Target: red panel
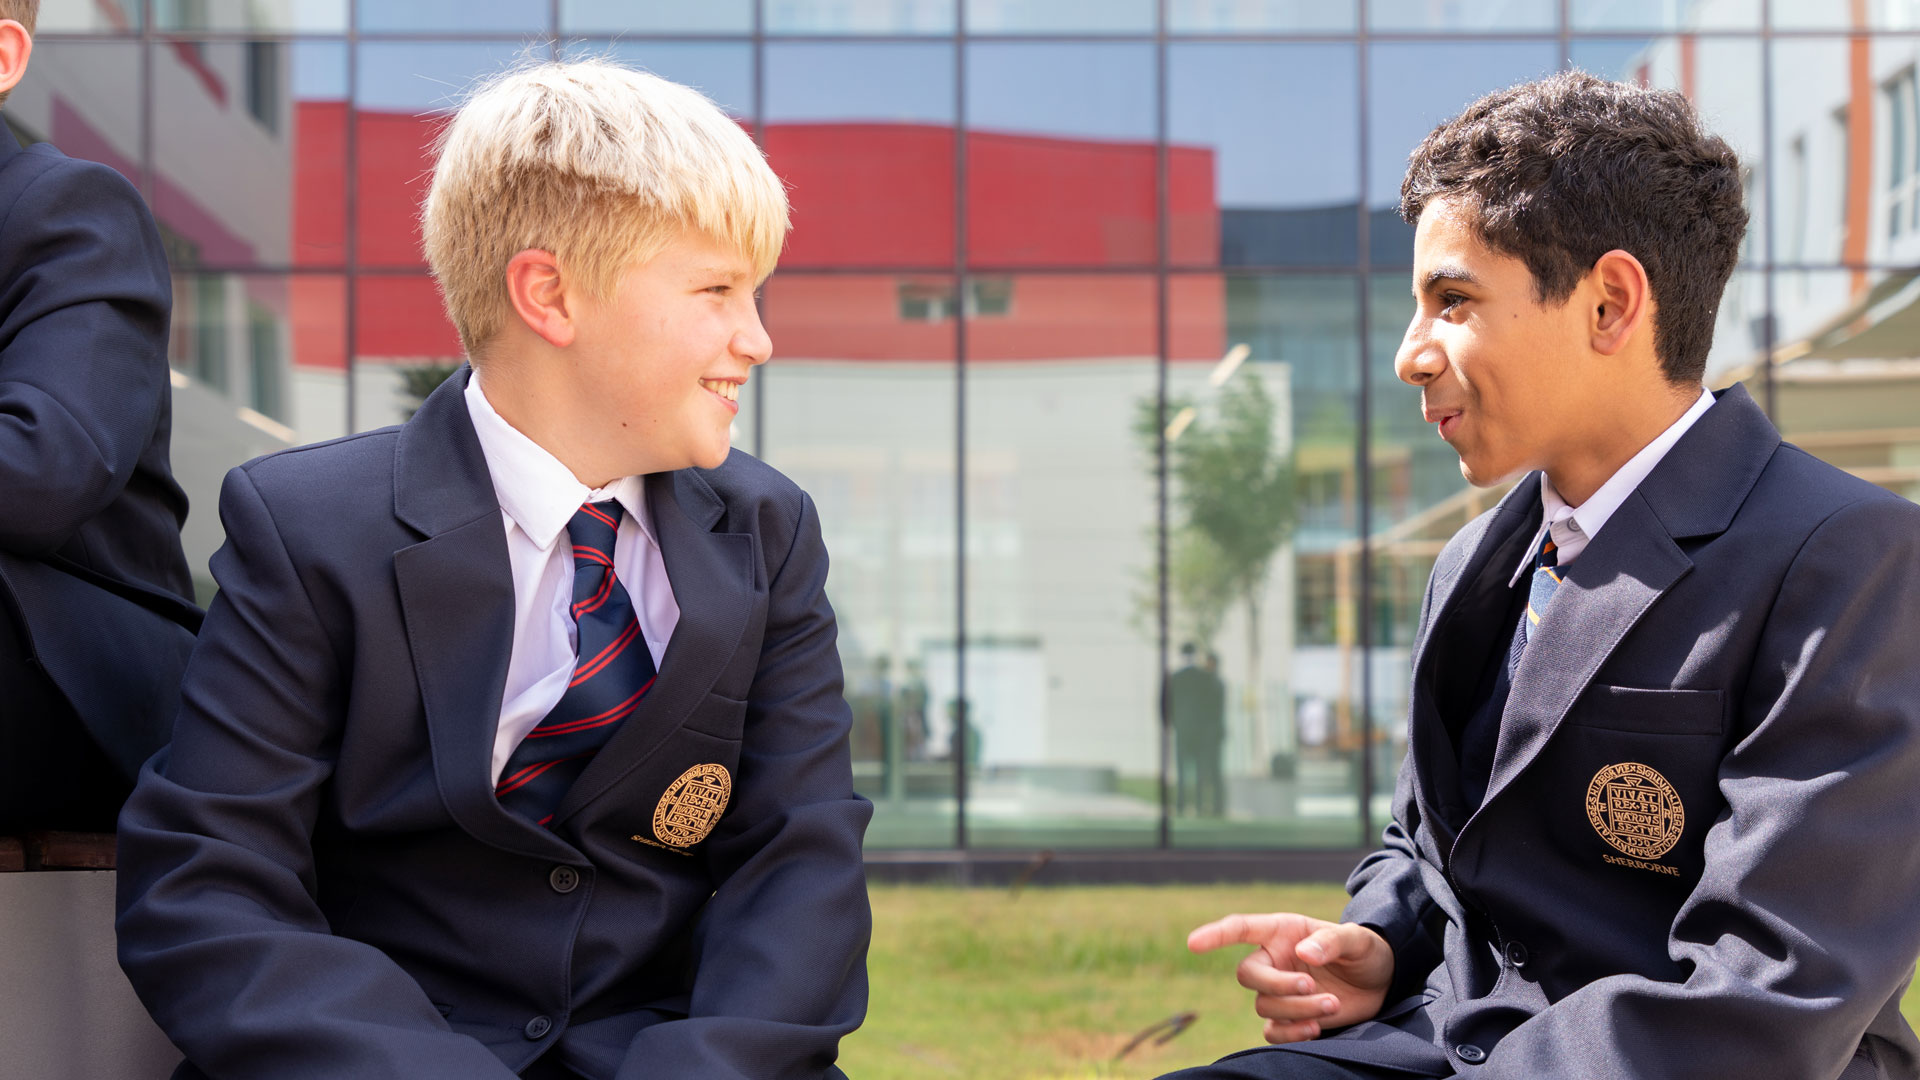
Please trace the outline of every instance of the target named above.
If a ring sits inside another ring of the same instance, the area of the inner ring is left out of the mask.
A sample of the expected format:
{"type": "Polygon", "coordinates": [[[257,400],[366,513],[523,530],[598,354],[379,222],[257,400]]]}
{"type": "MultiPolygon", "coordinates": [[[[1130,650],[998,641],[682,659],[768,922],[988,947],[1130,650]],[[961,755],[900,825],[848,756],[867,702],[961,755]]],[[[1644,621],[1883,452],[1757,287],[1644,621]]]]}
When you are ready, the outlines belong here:
{"type": "Polygon", "coordinates": [[[1008,265],[1149,265],[1155,261],[1156,150],[1151,144],[1104,142],[994,133],[976,133],[968,135],[969,260],[975,264],[1008,265]]]}
{"type": "Polygon", "coordinates": [[[444,117],[362,111],[358,118],[358,262],[370,266],[424,266],[417,216],[431,179],[433,160],[430,146],[444,117]]]}
{"type": "Polygon", "coordinates": [[[339,266],[345,263],[345,145],[346,103],[334,101],[297,101],[294,121],[296,129],[293,258],[295,266],[339,266]]]}
{"type": "Polygon", "coordinates": [[[441,297],[430,277],[409,275],[379,276],[363,275],[358,278],[356,300],[355,356],[376,362],[397,359],[409,362],[463,357],[457,334],[445,316],[441,297]]]}
{"type": "Polygon", "coordinates": [[[1094,359],[1155,356],[1158,352],[1155,281],[1152,277],[1128,275],[1035,275],[1014,277],[1007,316],[974,318],[968,326],[968,361],[1094,359]]]}
{"type": "Polygon", "coordinates": [[[782,263],[789,266],[911,265],[936,266],[951,264],[954,250],[954,134],[948,126],[896,124],[798,124],[769,126],[765,138],[770,163],[788,186],[794,225],[782,263]]]}
{"type": "Polygon", "coordinates": [[[766,286],[764,316],[773,344],[774,365],[783,359],[904,361],[915,360],[950,362],[954,356],[955,330],[951,317],[934,320],[902,318],[899,301],[902,282],[914,282],[926,291],[951,290],[951,279],[884,275],[848,275],[820,276],[777,274],[766,286]]]}

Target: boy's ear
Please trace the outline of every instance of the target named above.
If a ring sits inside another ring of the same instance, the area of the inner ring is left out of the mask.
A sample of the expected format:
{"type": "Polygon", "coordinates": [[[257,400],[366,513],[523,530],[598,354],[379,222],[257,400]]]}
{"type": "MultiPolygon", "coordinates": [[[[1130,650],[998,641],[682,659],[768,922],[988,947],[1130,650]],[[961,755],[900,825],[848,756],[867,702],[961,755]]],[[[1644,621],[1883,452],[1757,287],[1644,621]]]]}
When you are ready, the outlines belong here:
{"type": "Polygon", "coordinates": [[[32,49],[32,37],[21,23],[12,19],[0,19],[0,96],[4,96],[16,86],[26,71],[32,49]]]}
{"type": "Polygon", "coordinates": [[[563,348],[572,344],[576,331],[572,297],[553,253],[538,249],[528,249],[519,252],[508,261],[505,274],[509,299],[519,319],[537,335],[552,345],[563,348]]]}
{"type": "Polygon", "coordinates": [[[1596,262],[1588,278],[1590,307],[1588,319],[1592,346],[1596,352],[1611,356],[1620,353],[1644,325],[1650,327],[1653,302],[1651,290],[1644,267],[1632,254],[1620,249],[1615,249],[1604,254],[1596,262]]]}

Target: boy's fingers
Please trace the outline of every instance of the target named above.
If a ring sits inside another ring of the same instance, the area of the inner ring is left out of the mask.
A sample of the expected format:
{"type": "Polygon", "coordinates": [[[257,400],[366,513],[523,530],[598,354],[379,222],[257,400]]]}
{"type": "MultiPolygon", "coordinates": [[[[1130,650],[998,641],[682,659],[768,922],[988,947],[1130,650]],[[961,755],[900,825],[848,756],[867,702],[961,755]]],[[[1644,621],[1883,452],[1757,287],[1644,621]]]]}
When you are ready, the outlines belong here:
{"type": "Polygon", "coordinates": [[[1312,993],[1315,985],[1311,977],[1295,971],[1277,968],[1263,948],[1250,953],[1236,968],[1236,978],[1240,985],[1259,994],[1288,995],[1312,993]]]}
{"type": "Polygon", "coordinates": [[[1295,954],[1302,960],[1315,966],[1326,966],[1343,959],[1354,959],[1364,948],[1363,942],[1356,939],[1359,927],[1343,924],[1324,927],[1307,936],[1295,948],[1295,954]]]}
{"type": "Polygon", "coordinates": [[[1208,952],[1230,944],[1261,944],[1277,928],[1279,916],[1233,914],[1195,929],[1189,935],[1188,946],[1191,951],[1198,953],[1208,952]]]}
{"type": "Polygon", "coordinates": [[[1340,1002],[1331,994],[1291,995],[1281,996],[1261,994],[1255,998],[1255,1013],[1263,1018],[1271,1021],[1292,1022],[1319,1021],[1339,1011],[1340,1002]]]}
{"type": "Polygon", "coordinates": [[[1273,1044],[1309,1040],[1317,1037],[1320,1033],[1320,1026],[1316,1021],[1289,1022],[1269,1020],[1265,1023],[1263,1031],[1266,1041],[1273,1044]]]}

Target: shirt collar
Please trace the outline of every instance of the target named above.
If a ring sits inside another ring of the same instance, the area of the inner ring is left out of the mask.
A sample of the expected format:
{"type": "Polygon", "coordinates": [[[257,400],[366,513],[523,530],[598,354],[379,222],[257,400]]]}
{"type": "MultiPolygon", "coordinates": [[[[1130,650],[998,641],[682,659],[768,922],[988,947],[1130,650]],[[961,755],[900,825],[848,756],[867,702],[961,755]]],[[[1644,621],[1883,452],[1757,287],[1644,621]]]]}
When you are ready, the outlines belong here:
{"type": "Polygon", "coordinates": [[[644,499],[644,484],[640,476],[626,476],[598,489],[588,489],[553,455],[499,416],[482,390],[480,374],[476,368],[465,390],[466,404],[492,478],[497,500],[508,518],[542,551],[548,551],[583,504],[615,498],[634,520],[649,543],[656,543],[644,499]]]}
{"type": "Polygon", "coordinates": [[[1561,564],[1572,561],[1599,532],[1632,492],[1645,480],[1678,440],[1712,407],[1716,398],[1703,388],[1698,398],[1684,414],[1625,463],[1578,507],[1569,506],[1542,471],[1541,475],[1542,521],[1509,584],[1514,584],[1532,567],[1544,535],[1553,533],[1561,564]]]}

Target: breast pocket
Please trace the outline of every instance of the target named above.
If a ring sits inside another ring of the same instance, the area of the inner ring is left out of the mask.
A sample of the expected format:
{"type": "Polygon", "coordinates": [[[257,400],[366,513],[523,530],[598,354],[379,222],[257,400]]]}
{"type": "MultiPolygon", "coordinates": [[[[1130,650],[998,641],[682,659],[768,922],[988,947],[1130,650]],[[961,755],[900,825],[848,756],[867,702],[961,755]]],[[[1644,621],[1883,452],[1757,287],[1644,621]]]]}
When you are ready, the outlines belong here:
{"type": "Polygon", "coordinates": [[[1721,690],[1665,689],[1647,689],[1595,684],[1584,693],[1568,716],[1568,722],[1591,728],[1645,734],[1700,735],[1719,735],[1725,730],[1724,695],[1721,690]]]}

